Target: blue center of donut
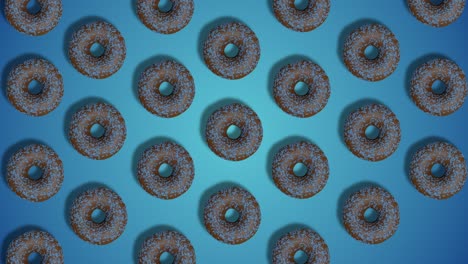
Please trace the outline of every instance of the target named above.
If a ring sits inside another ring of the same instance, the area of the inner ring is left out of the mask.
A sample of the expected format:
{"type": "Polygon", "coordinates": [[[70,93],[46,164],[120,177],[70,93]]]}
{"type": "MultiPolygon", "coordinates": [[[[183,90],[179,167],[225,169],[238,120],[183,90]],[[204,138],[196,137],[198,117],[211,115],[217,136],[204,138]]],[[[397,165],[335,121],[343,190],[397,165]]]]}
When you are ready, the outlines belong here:
{"type": "Polygon", "coordinates": [[[91,215],[91,218],[93,222],[99,224],[105,221],[106,217],[106,213],[102,210],[98,208],[94,209],[91,215]]]}
{"type": "Polygon", "coordinates": [[[96,123],[91,126],[90,131],[91,136],[98,139],[104,136],[106,130],[105,129],[102,125],[96,123]]]}
{"type": "Polygon", "coordinates": [[[302,177],[306,175],[308,171],[308,169],[306,165],[300,162],[294,165],[293,170],[294,175],[298,177],[302,177]]]}
{"type": "Polygon", "coordinates": [[[43,259],[42,255],[40,255],[40,254],[36,252],[33,252],[28,255],[28,259],[27,263],[30,264],[41,264],[43,259]]]}
{"type": "Polygon", "coordinates": [[[171,253],[167,252],[163,252],[160,256],[159,258],[159,262],[162,264],[170,264],[174,263],[175,258],[171,253]]]}
{"type": "Polygon", "coordinates": [[[367,139],[374,140],[378,138],[381,132],[379,128],[373,125],[371,125],[366,128],[365,133],[367,139]]]}
{"type": "Polygon", "coordinates": [[[225,217],[226,221],[230,222],[231,223],[237,222],[239,219],[240,215],[238,211],[232,208],[229,208],[225,213],[225,217]]]}
{"type": "Polygon", "coordinates": [[[167,13],[171,11],[173,7],[173,2],[169,0],[160,0],[158,4],[158,9],[160,12],[167,13]]]}
{"type": "Polygon", "coordinates": [[[105,52],[105,48],[102,44],[98,43],[93,43],[90,48],[90,53],[91,53],[93,57],[97,58],[101,57],[104,53],[105,52]]]}
{"type": "Polygon", "coordinates": [[[294,3],[295,8],[298,10],[303,11],[308,7],[310,0],[295,0],[294,3]]]}
{"type": "Polygon", "coordinates": [[[34,15],[40,12],[41,10],[41,6],[38,0],[31,0],[27,2],[26,8],[29,14],[34,15]]]}
{"type": "Polygon", "coordinates": [[[303,264],[307,263],[307,262],[309,258],[307,254],[307,253],[302,250],[299,250],[295,252],[294,256],[294,260],[295,264],[303,264]]]}
{"type": "Polygon", "coordinates": [[[236,57],[239,53],[239,47],[234,44],[230,43],[225,46],[224,51],[225,56],[232,58],[236,57]]]}
{"type": "Polygon", "coordinates": [[[435,6],[438,6],[443,4],[445,0],[430,0],[430,3],[435,6]]]}
{"type": "Polygon", "coordinates": [[[32,80],[28,85],[28,92],[33,95],[37,95],[42,93],[44,87],[42,83],[36,80],[32,80]]]}
{"type": "Polygon", "coordinates": [[[165,81],[161,83],[159,87],[159,93],[164,96],[168,96],[172,94],[174,90],[174,86],[170,83],[165,81]]]}
{"type": "Polygon", "coordinates": [[[441,178],[445,176],[446,172],[446,167],[439,163],[435,163],[431,168],[431,175],[436,178],[441,178]]]}
{"type": "Polygon", "coordinates": [[[369,223],[373,223],[377,221],[379,216],[379,215],[378,211],[372,208],[368,208],[364,213],[364,217],[365,221],[369,223]]]}
{"type": "Polygon", "coordinates": [[[239,138],[241,136],[242,132],[241,128],[233,124],[234,125],[231,125],[227,128],[226,133],[229,138],[234,140],[239,138]]]}
{"type": "Polygon", "coordinates": [[[437,95],[440,95],[445,93],[447,88],[446,83],[440,80],[435,80],[437,81],[434,81],[431,87],[432,92],[437,95]]]}
{"type": "Polygon", "coordinates": [[[374,60],[378,58],[379,54],[379,49],[376,47],[372,45],[368,45],[364,51],[364,54],[366,58],[370,60],[374,60]]]}
{"type": "Polygon", "coordinates": [[[41,179],[43,175],[43,171],[40,167],[36,166],[31,166],[28,171],[28,177],[33,180],[37,180],[41,179]]]}
{"type": "Polygon", "coordinates": [[[159,166],[158,171],[159,176],[164,177],[162,178],[167,178],[171,176],[173,172],[173,167],[166,163],[164,163],[159,166]]]}
{"type": "Polygon", "coordinates": [[[300,81],[298,82],[297,82],[294,88],[294,91],[296,95],[303,96],[309,93],[310,88],[309,87],[305,82],[300,81]]]}

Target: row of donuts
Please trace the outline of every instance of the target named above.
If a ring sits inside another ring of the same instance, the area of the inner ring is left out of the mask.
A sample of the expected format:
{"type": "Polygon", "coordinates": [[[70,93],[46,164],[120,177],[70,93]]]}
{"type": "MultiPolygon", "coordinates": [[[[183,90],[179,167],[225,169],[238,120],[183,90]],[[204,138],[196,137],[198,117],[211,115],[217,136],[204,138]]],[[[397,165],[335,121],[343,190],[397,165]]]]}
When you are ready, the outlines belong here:
{"type": "MultiPolygon", "coordinates": [[[[5,0],[5,15],[10,24],[18,31],[33,36],[38,36],[46,34],[57,26],[62,16],[62,0],[38,0],[38,10],[31,11],[28,7],[29,0],[5,0]]],[[[145,0],[136,0],[136,6],[137,14],[142,23],[148,28],[156,32],[164,34],[172,34],[181,30],[189,24],[194,12],[194,0],[170,0],[167,4],[163,1],[145,0]]],[[[311,31],[323,24],[327,18],[330,11],[330,0],[323,0],[307,1],[306,5],[297,5],[291,0],[273,0],[272,4],[275,16],[284,26],[295,31],[302,32],[311,31]]],[[[436,2],[424,0],[407,0],[407,4],[412,14],[423,23],[435,27],[441,27],[448,26],[459,18],[464,10],[466,0],[445,0],[436,2]]]]}

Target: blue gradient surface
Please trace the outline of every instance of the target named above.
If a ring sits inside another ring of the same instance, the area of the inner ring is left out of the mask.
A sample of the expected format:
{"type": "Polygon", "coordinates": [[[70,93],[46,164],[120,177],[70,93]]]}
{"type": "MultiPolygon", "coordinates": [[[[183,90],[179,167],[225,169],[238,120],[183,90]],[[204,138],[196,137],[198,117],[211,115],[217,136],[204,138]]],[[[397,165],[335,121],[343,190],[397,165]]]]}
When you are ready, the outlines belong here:
{"type": "Polygon", "coordinates": [[[309,33],[298,33],[285,28],[274,18],[270,0],[195,0],[195,14],[187,28],[173,35],[156,34],[139,22],[132,0],[64,0],[63,16],[58,26],[46,36],[32,37],[16,32],[2,15],[0,23],[0,62],[2,93],[0,104],[2,175],[4,180],[6,160],[18,147],[31,142],[42,142],[53,148],[64,162],[65,180],[59,193],[44,203],[32,203],[21,199],[10,190],[3,179],[0,184],[0,224],[1,262],[5,261],[5,251],[11,239],[28,229],[38,227],[52,233],[62,245],[66,263],[133,263],[143,238],[156,231],[167,228],[179,230],[191,240],[196,251],[197,263],[269,263],[272,246],[280,235],[298,226],[308,226],[319,232],[328,244],[333,263],[467,263],[468,225],[467,201],[468,192],[466,188],[448,201],[436,201],[419,194],[408,180],[407,167],[409,157],[416,147],[434,138],[442,138],[456,145],[463,153],[468,154],[467,132],[465,125],[468,115],[467,105],[448,117],[433,117],[419,110],[408,97],[408,77],[417,65],[436,54],[456,61],[467,73],[468,69],[468,14],[466,10],[460,19],[446,28],[432,28],[417,21],[410,13],[404,0],[333,0],[329,17],[321,27],[309,33]],[[400,205],[401,221],[398,231],[391,239],[380,245],[367,245],[350,238],[339,220],[340,205],[350,190],[369,182],[381,185],[392,193],[400,205]],[[377,21],[389,27],[399,39],[402,59],[395,73],[383,81],[372,83],[355,78],[344,66],[341,59],[341,44],[348,31],[367,21],[377,21]],[[212,192],[230,183],[243,186],[256,197],[261,207],[262,222],[256,235],[244,244],[233,246],[220,243],[207,233],[201,220],[200,207],[212,192]],[[66,54],[67,40],[74,28],[96,18],[102,18],[114,24],[126,38],[127,58],[119,73],[103,80],[96,80],[83,76],[72,67],[66,54]],[[347,113],[368,101],[379,101],[390,107],[401,121],[402,137],[400,146],[392,156],[382,162],[372,163],[353,156],[343,143],[341,127],[347,113]],[[128,222],[126,230],[118,240],[106,246],[91,245],[78,238],[68,224],[67,207],[78,192],[99,184],[106,185],[120,194],[127,206],[128,222]],[[126,120],[128,135],[122,150],[111,158],[103,161],[90,160],[73,149],[66,136],[65,129],[72,112],[81,105],[100,98],[114,105],[126,120]],[[57,66],[64,78],[65,94],[59,107],[47,116],[36,118],[27,116],[14,109],[4,95],[6,77],[11,67],[32,55],[46,58],[57,66]],[[175,200],[167,201],[152,197],[139,186],[135,176],[135,163],[146,146],[166,139],[175,140],[189,151],[195,162],[195,179],[189,191],[175,200]],[[241,101],[257,112],[263,123],[264,137],[259,150],[249,159],[239,162],[225,161],[210,151],[203,137],[204,121],[215,108],[232,101],[241,101]],[[310,199],[300,200],[286,196],[272,183],[270,170],[272,157],[279,147],[301,138],[312,140],[326,153],[330,164],[330,178],[324,190],[310,199]],[[214,25],[232,18],[244,22],[257,34],[261,47],[261,58],[255,71],[241,80],[226,80],[215,75],[206,67],[201,56],[201,42],[214,25]],[[195,79],[196,93],[192,106],[181,116],[171,119],[158,118],[144,109],[136,95],[136,80],[145,67],[167,57],[176,59],[190,70],[195,79]],[[276,105],[271,90],[274,76],[281,66],[304,56],[319,64],[329,76],[332,92],[328,105],[318,115],[305,119],[289,116],[276,105]]]}

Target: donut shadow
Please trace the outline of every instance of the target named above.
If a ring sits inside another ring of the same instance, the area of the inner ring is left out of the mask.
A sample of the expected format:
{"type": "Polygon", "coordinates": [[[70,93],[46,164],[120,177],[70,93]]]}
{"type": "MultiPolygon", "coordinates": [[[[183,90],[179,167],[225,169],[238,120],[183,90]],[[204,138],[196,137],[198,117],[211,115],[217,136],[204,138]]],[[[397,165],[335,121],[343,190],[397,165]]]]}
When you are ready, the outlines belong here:
{"type": "Polygon", "coordinates": [[[138,85],[140,77],[144,70],[153,64],[168,60],[172,60],[182,64],[182,63],[173,57],[172,57],[168,55],[156,55],[144,60],[144,61],[138,64],[133,74],[132,82],[133,88],[133,92],[134,96],[138,102],[140,102],[138,90],[138,85]]]}
{"type": "Polygon", "coordinates": [[[273,263],[273,251],[275,247],[278,240],[283,236],[292,231],[300,229],[308,229],[315,230],[304,224],[298,223],[293,223],[285,226],[275,231],[270,237],[268,241],[267,252],[266,251],[268,261],[269,263],[273,263]]]}
{"type": "Polygon", "coordinates": [[[268,8],[272,15],[276,18],[276,17],[273,6],[273,0],[266,0],[268,8]]]}
{"type": "Polygon", "coordinates": [[[365,187],[371,186],[380,187],[384,189],[382,186],[377,183],[369,181],[362,181],[354,184],[344,190],[339,197],[338,202],[337,200],[336,216],[338,221],[343,229],[345,229],[343,221],[343,208],[345,204],[347,199],[354,193],[360,190],[365,187]]]}
{"type": "Polygon", "coordinates": [[[274,99],[273,88],[275,79],[280,70],[285,66],[289,64],[297,62],[302,60],[306,60],[311,61],[315,63],[313,60],[308,57],[304,55],[290,55],[280,60],[273,65],[269,72],[268,77],[268,82],[267,80],[269,93],[273,101],[276,102],[275,97],[274,99]]]}
{"type": "Polygon", "coordinates": [[[135,242],[133,246],[133,255],[135,263],[139,263],[138,260],[139,253],[143,244],[146,239],[157,233],[159,233],[165,231],[175,231],[180,233],[183,234],[182,232],[175,228],[169,225],[159,225],[147,229],[139,234],[135,240],[135,242]]]}
{"type": "Polygon", "coordinates": [[[10,24],[6,18],[5,9],[5,2],[7,1],[0,1],[0,10],[2,11],[0,11],[2,19],[3,19],[6,24],[10,25],[10,24]]]}
{"type": "Polygon", "coordinates": [[[2,156],[2,175],[4,175],[3,180],[7,187],[8,183],[6,178],[7,172],[7,167],[9,160],[14,153],[20,149],[27,146],[31,144],[40,144],[48,146],[47,144],[39,140],[35,139],[25,139],[27,140],[22,140],[8,147],[2,156]]]}
{"type": "Polygon", "coordinates": [[[377,99],[369,98],[364,98],[366,99],[361,99],[346,106],[342,111],[340,115],[338,126],[337,130],[339,135],[338,135],[342,143],[346,148],[347,146],[344,137],[344,128],[347,117],[354,111],[358,109],[363,106],[374,103],[379,104],[385,105],[377,99]]]}
{"type": "Polygon", "coordinates": [[[46,231],[41,227],[34,225],[26,225],[28,226],[23,226],[16,229],[11,232],[4,238],[2,242],[1,255],[1,259],[6,261],[7,255],[7,251],[10,243],[15,239],[21,235],[27,232],[32,231],[37,231],[35,230],[42,231],[46,231]]]}

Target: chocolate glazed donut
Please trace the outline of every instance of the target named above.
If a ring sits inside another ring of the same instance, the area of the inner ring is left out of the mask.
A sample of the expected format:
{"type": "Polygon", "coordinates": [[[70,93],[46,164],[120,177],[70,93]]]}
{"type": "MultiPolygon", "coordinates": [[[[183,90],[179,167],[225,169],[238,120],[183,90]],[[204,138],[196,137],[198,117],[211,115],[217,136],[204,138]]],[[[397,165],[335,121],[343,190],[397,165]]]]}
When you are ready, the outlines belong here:
{"type": "Polygon", "coordinates": [[[429,0],[407,0],[407,3],[412,14],[421,22],[428,25],[435,27],[444,27],[449,25],[456,21],[462,14],[465,8],[466,0],[444,0],[438,5],[434,4],[429,0]]]}

